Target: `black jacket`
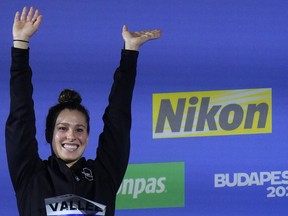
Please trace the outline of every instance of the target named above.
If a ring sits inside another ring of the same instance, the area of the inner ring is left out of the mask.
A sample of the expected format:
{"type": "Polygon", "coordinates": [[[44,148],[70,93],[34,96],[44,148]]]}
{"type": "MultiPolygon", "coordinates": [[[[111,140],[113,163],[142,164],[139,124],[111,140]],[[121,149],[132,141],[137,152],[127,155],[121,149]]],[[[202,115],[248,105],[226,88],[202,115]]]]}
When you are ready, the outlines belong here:
{"type": "Polygon", "coordinates": [[[45,199],[47,198],[69,194],[74,194],[106,206],[106,212],[105,216],[110,216],[114,215],[116,194],[123,178],[127,167],[129,157],[130,145],[131,113],[131,103],[136,73],[136,67],[138,55],[137,51],[122,50],[120,65],[116,70],[114,76],[114,82],[109,97],[109,103],[103,116],[104,126],[103,131],[99,137],[96,160],[87,160],[83,157],[69,169],[64,162],[52,155],[46,160],[40,159],[38,152],[38,144],[36,138],[34,103],[32,98],[33,88],[31,80],[32,78],[32,72],[29,63],[29,50],[25,50],[12,48],[12,58],[10,88],[10,94],[11,100],[10,109],[10,113],[6,123],[6,147],[9,169],[11,178],[16,195],[19,212],[21,216],[39,216],[46,215],[45,204],[45,199]]]}

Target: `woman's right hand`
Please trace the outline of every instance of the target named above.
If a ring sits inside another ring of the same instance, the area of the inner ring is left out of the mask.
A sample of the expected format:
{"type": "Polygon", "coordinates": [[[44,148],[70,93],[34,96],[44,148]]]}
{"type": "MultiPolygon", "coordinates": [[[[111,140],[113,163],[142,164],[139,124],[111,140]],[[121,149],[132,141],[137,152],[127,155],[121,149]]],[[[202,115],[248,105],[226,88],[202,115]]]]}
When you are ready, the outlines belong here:
{"type": "Polygon", "coordinates": [[[30,7],[28,14],[27,15],[28,8],[24,7],[22,12],[21,14],[17,11],[15,15],[13,27],[13,33],[14,47],[19,48],[24,48],[22,49],[28,48],[29,42],[30,39],[33,35],[38,29],[42,21],[42,15],[40,15],[40,11],[39,10],[35,10],[34,7],[30,7]]]}

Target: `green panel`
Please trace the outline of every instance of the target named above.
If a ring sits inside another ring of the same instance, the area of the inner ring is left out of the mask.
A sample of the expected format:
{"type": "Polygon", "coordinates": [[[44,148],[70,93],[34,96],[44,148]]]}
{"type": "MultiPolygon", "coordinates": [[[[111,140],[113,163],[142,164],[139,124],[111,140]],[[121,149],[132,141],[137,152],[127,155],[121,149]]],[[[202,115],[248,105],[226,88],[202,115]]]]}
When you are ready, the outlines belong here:
{"type": "Polygon", "coordinates": [[[117,196],[116,209],[121,209],[154,208],[169,207],[180,207],[184,206],[184,162],[177,162],[173,163],[167,163],[133,164],[129,164],[126,174],[120,187],[117,196]]]}

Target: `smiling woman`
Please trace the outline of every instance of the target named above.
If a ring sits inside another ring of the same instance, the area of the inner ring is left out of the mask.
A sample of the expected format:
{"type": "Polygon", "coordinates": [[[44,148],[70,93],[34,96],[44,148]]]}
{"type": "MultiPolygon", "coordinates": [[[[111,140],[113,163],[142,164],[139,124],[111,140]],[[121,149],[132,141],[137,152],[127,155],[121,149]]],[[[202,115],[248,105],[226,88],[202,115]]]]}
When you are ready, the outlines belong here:
{"type": "Polygon", "coordinates": [[[46,131],[48,139],[47,140],[52,146],[52,151],[56,156],[64,161],[69,168],[76,162],[80,159],[88,143],[89,129],[89,118],[88,111],[80,104],[82,100],[79,94],[75,91],[66,89],[60,94],[59,99],[59,103],[50,109],[47,118],[47,127],[46,131]],[[49,131],[53,129],[52,143],[50,137],[52,133],[51,131],[49,131]]]}
{"type": "Polygon", "coordinates": [[[47,142],[51,144],[52,153],[48,160],[43,160],[39,157],[36,133],[32,78],[32,72],[29,62],[29,40],[38,29],[42,21],[42,16],[39,11],[31,7],[29,11],[26,6],[21,13],[17,12],[14,19],[13,32],[12,63],[11,68],[10,96],[11,100],[9,116],[6,123],[6,146],[9,170],[14,188],[16,193],[19,212],[21,216],[64,215],[101,215],[114,216],[116,194],[123,178],[128,164],[130,149],[131,109],[132,96],[135,82],[138,53],[140,46],[149,40],[159,38],[161,34],[159,30],[132,32],[128,32],[128,27],[124,25],[122,29],[122,36],[126,47],[122,50],[120,65],[116,70],[114,76],[114,82],[109,97],[109,103],[103,116],[104,128],[99,138],[96,158],[86,160],[82,155],[88,143],[89,131],[90,131],[88,110],[81,104],[82,99],[76,91],[64,90],[59,97],[59,103],[49,109],[47,117],[45,134],[47,142]],[[74,205],[68,208],[68,203],[74,205]],[[89,208],[82,207],[89,204],[89,208]]]}

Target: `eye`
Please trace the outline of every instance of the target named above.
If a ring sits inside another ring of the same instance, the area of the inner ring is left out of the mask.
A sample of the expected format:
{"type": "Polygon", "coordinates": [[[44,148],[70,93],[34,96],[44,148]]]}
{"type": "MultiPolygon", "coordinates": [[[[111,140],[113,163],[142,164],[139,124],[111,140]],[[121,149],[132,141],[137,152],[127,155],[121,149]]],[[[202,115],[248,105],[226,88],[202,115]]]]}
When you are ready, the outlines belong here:
{"type": "Polygon", "coordinates": [[[85,130],[82,128],[77,128],[76,131],[79,132],[83,132],[85,130]]]}
{"type": "Polygon", "coordinates": [[[59,126],[58,129],[60,131],[67,131],[69,129],[67,127],[63,126],[59,126]]]}

